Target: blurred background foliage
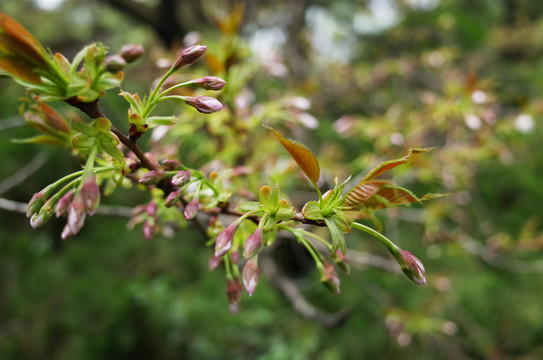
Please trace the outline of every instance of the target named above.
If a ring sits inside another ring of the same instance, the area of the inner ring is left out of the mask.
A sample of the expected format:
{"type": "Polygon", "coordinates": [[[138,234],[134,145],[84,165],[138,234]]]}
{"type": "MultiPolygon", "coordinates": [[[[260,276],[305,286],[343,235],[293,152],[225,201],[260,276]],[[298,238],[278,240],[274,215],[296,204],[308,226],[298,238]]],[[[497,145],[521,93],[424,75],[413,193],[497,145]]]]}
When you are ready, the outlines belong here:
{"type": "MultiPolygon", "coordinates": [[[[336,297],[325,290],[297,247],[282,249],[275,254],[285,265],[284,271],[320,311],[331,314],[349,308],[350,316],[342,323],[331,328],[300,315],[264,274],[254,297],[244,299],[242,311],[236,315],[228,314],[223,274],[206,270],[210,252],[201,233],[190,227],[172,237],[163,236],[146,242],[140,230],[126,231],[127,218],[96,215],[76,238],[60,242],[61,221],[53,221],[33,232],[23,214],[0,208],[0,359],[392,359],[543,359],[543,309],[541,305],[543,236],[542,188],[543,44],[543,3],[527,0],[300,0],[195,1],[175,0],[1,0],[0,10],[17,19],[48,47],[69,57],[86,44],[98,40],[117,52],[124,43],[144,43],[146,57],[127,69],[123,87],[143,94],[159,73],[154,64],[163,57],[172,59],[182,45],[196,41],[209,46],[207,68],[229,82],[222,100],[250,113],[249,120],[289,127],[293,136],[313,148],[323,168],[324,183],[330,186],[334,176],[359,178],[376,162],[401,156],[408,147],[435,146],[434,152],[416,157],[412,166],[394,172],[396,182],[418,193],[443,192],[453,195],[418,206],[390,210],[380,216],[386,235],[418,256],[427,268],[428,286],[415,288],[380,259],[367,254],[387,255],[379,243],[355,233],[348,235],[353,273],[342,277],[342,294],[336,297]]],[[[9,142],[35,134],[17,113],[23,90],[7,79],[0,79],[0,155],[0,197],[23,203],[62,173],[79,168],[79,163],[62,149],[9,142]]],[[[267,165],[266,151],[241,157],[235,139],[249,134],[230,133],[232,145],[206,143],[206,138],[181,127],[179,131],[199,150],[182,156],[198,166],[211,161],[219,149],[231,167],[245,160],[258,167],[267,165]]],[[[105,110],[122,129],[127,106],[114,91],[101,100],[105,110]]],[[[120,191],[103,202],[131,207],[147,199],[136,191],[120,191]]],[[[296,197],[304,197],[304,188],[281,173],[271,174],[297,205],[296,197]]]]}

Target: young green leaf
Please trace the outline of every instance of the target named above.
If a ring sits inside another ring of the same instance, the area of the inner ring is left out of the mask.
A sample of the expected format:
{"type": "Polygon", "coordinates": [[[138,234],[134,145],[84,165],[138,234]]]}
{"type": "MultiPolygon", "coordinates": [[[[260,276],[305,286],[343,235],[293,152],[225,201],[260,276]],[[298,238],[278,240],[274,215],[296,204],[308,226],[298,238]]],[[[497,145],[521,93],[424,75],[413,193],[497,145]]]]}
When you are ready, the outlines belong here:
{"type": "Polygon", "coordinates": [[[304,172],[309,179],[315,184],[317,183],[320,177],[320,167],[318,162],[316,158],[309,149],[303,144],[294,140],[286,138],[281,134],[277,131],[270,127],[264,126],[268,129],[274,133],[274,134],[281,143],[304,172]]]}

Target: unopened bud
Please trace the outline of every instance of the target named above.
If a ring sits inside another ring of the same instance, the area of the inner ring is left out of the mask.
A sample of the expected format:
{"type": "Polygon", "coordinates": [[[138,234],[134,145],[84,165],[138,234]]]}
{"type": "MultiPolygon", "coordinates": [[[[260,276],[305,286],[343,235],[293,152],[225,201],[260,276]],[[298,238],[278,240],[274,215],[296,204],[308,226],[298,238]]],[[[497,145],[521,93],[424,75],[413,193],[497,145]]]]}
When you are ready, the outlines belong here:
{"type": "Polygon", "coordinates": [[[73,235],[77,234],[80,231],[84,224],[86,215],[85,210],[86,207],[82,196],[80,192],[76,192],[73,200],[68,209],[67,220],[67,224],[69,227],[70,233],[73,235]]]}
{"type": "Polygon", "coordinates": [[[160,170],[151,170],[141,176],[139,183],[145,185],[154,185],[156,184],[166,177],[166,173],[160,170]]]}
{"type": "Polygon", "coordinates": [[[244,247],[243,256],[247,259],[251,258],[252,257],[257,253],[260,248],[262,244],[262,232],[261,228],[258,227],[249,237],[246,241],[244,247]]]}
{"type": "Polygon", "coordinates": [[[164,162],[163,160],[162,166],[165,171],[170,171],[179,170],[183,168],[183,166],[179,161],[173,160],[165,160],[164,162]]]}
{"type": "Polygon", "coordinates": [[[64,194],[58,201],[55,207],[55,213],[57,218],[63,216],[66,212],[73,199],[75,194],[75,190],[70,190],[64,194]]]}
{"type": "Polygon", "coordinates": [[[257,257],[253,257],[247,261],[242,271],[243,285],[249,296],[252,296],[258,283],[259,277],[259,270],[257,262],[257,257]]]}
{"type": "Polygon", "coordinates": [[[123,70],[126,65],[126,61],[125,60],[122,56],[118,55],[111,55],[107,56],[104,62],[105,70],[108,72],[112,73],[116,73],[122,70],[123,70]]]}
{"type": "Polygon", "coordinates": [[[335,260],[334,258],[335,263],[344,273],[349,274],[350,272],[350,268],[345,256],[340,250],[337,250],[336,253],[335,260]]]}
{"type": "Polygon", "coordinates": [[[184,215],[187,220],[189,220],[193,219],[196,215],[199,209],[199,203],[197,198],[194,198],[191,202],[187,204],[184,210],[184,215]]]}
{"type": "Polygon", "coordinates": [[[146,240],[150,240],[155,232],[156,227],[155,224],[154,220],[153,220],[149,219],[151,220],[146,220],[143,225],[143,230],[144,236],[146,240]]]}
{"type": "Polygon", "coordinates": [[[237,227],[237,223],[233,223],[230,225],[218,235],[215,245],[215,252],[214,257],[221,257],[225,254],[231,249],[232,243],[237,227]]]}
{"type": "Polygon", "coordinates": [[[218,267],[222,261],[222,258],[220,257],[211,256],[208,263],[208,269],[211,271],[218,267]]]}
{"type": "Polygon", "coordinates": [[[229,303],[229,309],[231,313],[236,313],[239,311],[239,307],[241,300],[243,292],[243,288],[239,280],[229,279],[227,281],[227,285],[226,292],[228,297],[229,303]]]}
{"type": "Polygon", "coordinates": [[[51,217],[52,213],[44,208],[42,206],[42,208],[37,215],[36,213],[35,215],[31,217],[30,224],[32,228],[36,228],[41,226],[48,221],[51,217]]]}
{"type": "Polygon", "coordinates": [[[198,110],[199,112],[207,114],[219,111],[224,107],[221,102],[214,98],[206,96],[201,96],[199,97],[185,97],[185,101],[188,105],[192,106],[198,110]]]}
{"type": "Polygon", "coordinates": [[[126,44],[128,45],[124,45],[121,49],[120,55],[126,62],[127,63],[131,63],[133,62],[142,56],[144,52],[144,49],[142,45],[138,44],[126,44]]]}
{"type": "Polygon", "coordinates": [[[166,198],[165,201],[165,206],[167,207],[171,207],[175,205],[179,200],[180,197],[182,193],[182,189],[178,189],[180,190],[170,192],[166,198]]]}
{"type": "Polygon", "coordinates": [[[83,184],[80,190],[81,195],[84,203],[86,212],[91,216],[95,213],[99,205],[100,201],[100,191],[94,175],[90,175],[85,177],[83,184]]]}
{"type": "Polygon", "coordinates": [[[174,62],[173,67],[176,70],[193,63],[201,57],[206,51],[207,47],[202,45],[196,45],[182,50],[177,60],[174,62]]]}
{"type": "Polygon", "coordinates": [[[402,270],[407,276],[411,281],[418,285],[425,286],[426,284],[425,273],[425,269],[421,261],[416,257],[408,251],[400,250],[401,257],[399,260],[400,265],[402,270]]]}
{"type": "Polygon", "coordinates": [[[190,81],[191,85],[197,87],[207,90],[220,90],[225,86],[226,82],[222,79],[218,77],[214,76],[206,76],[199,79],[197,79],[190,81]]]}
{"type": "Polygon", "coordinates": [[[322,267],[318,268],[321,274],[321,281],[332,293],[339,294],[340,292],[340,281],[338,276],[332,264],[325,262],[322,267]]]}
{"type": "Polygon", "coordinates": [[[190,180],[191,173],[188,171],[180,171],[172,177],[171,183],[176,186],[181,187],[188,183],[190,180]]]}
{"type": "Polygon", "coordinates": [[[30,218],[31,217],[37,214],[43,206],[47,200],[48,194],[47,187],[39,192],[34,194],[29,202],[27,206],[27,209],[26,216],[30,218]]]}

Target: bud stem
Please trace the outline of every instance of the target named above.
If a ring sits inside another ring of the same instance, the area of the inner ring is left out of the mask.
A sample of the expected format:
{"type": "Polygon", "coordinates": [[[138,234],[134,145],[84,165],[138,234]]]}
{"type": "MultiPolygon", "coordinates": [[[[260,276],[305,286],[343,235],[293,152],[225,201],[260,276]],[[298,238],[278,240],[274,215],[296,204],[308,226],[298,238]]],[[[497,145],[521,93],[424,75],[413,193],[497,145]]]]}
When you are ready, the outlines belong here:
{"type": "Polygon", "coordinates": [[[385,236],[377,231],[365,225],[356,222],[352,222],[351,226],[359,230],[361,230],[371,235],[379,240],[386,246],[389,251],[396,259],[396,260],[401,261],[402,257],[400,252],[400,248],[385,236]]]}

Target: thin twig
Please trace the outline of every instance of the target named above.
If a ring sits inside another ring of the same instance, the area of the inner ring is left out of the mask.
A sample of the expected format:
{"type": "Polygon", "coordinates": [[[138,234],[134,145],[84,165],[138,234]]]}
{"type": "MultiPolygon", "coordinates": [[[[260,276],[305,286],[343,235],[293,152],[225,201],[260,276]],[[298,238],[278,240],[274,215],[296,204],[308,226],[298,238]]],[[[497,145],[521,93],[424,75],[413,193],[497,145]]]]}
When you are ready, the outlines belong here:
{"type": "Polygon", "coordinates": [[[46,162],[47,156],[42,153],[40,153],[33,158],[33,159],[11,176],[3,180],[0,184],[0,195],[6,192],[15,186],[19,184],[29,177],[39,169],[46,162]]]}
{"type": "Polygon", "coordinates": [[[281,291],[286,298],[291,304],[295,311],[307,318],[315,321],[329,328],[340,326],[349,316],[352,310],[345,308],[334,314],[326,313],[318,309],[308,302],[296,284],[290,279],[281,274],[274,260],[267,256],[261,256],[259,259],[259,263],[263,271],[277,289],[281,291]]]}

